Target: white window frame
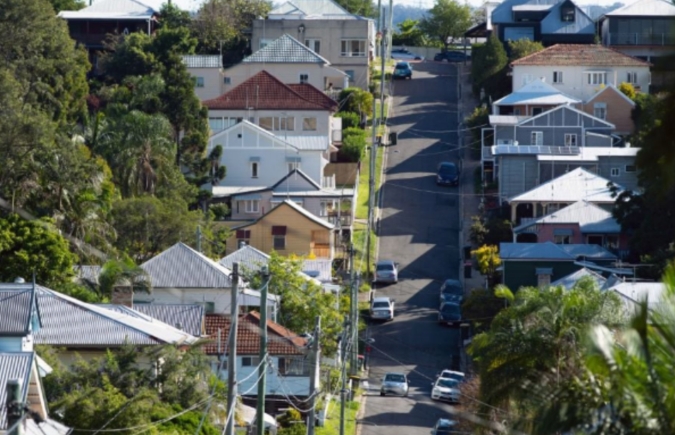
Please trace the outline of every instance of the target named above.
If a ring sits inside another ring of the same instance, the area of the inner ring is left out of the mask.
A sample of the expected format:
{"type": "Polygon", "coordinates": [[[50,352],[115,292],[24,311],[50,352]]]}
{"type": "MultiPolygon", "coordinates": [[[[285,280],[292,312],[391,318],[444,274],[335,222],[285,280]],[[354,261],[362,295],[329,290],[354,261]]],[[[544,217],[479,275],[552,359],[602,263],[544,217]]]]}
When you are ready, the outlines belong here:
{"type": "Polygon", "coordinates": [[[258,356],[243,356],[242,359],[241,366],[244,367],[256,367],[259,365],[260,361],[258,356]]]}
{"type": "Polygon", "coordinates": [[[565,133],[564,138],[564,142],[565,146],[570,147],[574,147],[578,146],[577,138],[576,134],[569,133],[565,133]]]}
{"type": "Polygon", "coordinates": [[[547,274],[538,274],[537,277],[537,281],[538,287],[545,287],[550,286],[551,282],[551,275],[547,274]]]}
{"type": "Polygon", "coordinates": [[[259,213],[260,207],[260,200],[243,200],[244,204],[244,213],[249,214],[255,214],[259,213]]]}
{"type": "Polygon", "coordinates": [[[303,117],[303,125],[302,127],[303,131],[317,131],[317,118],[315,117],[303,117]],[[313,119],[313,128],[311,128],[312,126],[311,125],[313,119]]]}
{"type": "Polygon", "coordinates": [[[588,77],[587,78],[587,84],[592,86],[599,85],[607,85],[607,72],[599,71],[591,71],[587,73],[588,77]]]}
{"type": "Polygon", "coordinates": [[[341,57],[367,57],[367,39],[341,39],[341,57]],[[353,43],[357,43],[359,45],[356,51],[353,50],[354,46],[353,43]]]}
{"type": "Polygon", "coordinates": [[[305,39],[305,45],[313,51],[318,54],[320,54],[320,52],[321,40],[316,38],[307,38],[309,39],[305,39]]]}
{"type": "Polygon", "coordinates": [[[635,71],[630,71],[628,72],[627,73],[627,83],[634,85],[638,84],[638,73],[635,71]]]}
{"type": "Polygon", "coordinates": [[[259,176],[259,162],[250,162],[251,174],[251,178],[258,178],[259,176]]]}
{"type": "Polygon", "coordinates": [[[543,132],[541,131],[532,131],[531,134],[531,145],[543,145],[543,132]]]}
{"type": "Polygon", "coordinates": [[[553,71],[553,83],[556,84],[562,84],[563,82],[563,71],[553,71]]]}
{"type": "Polygon", "coordinates": [[[195,76],[194,79],[196,89],[197,88],[204,88],[205,86],[205,81],[204,77],[195,76]]]}
{"type": "Polygon", "coordinates": [[[554,235],[554,243],[557,244],[571,244],[571,236],[569,235],[554,235]]]}
{"type": "Polygon", "coordinates": [[[594,103],[593,114],[593,116],[599,119],[606,120],[607,118],[607,108],[606,103],[600,102],[602,103],[594,103]]]}
{"type": "Polygon", "coordinates": [[[300,72],[302,73],[299,73],[299,83],[302,84],[308,84],[309,82],[309,73],[304,72],[300,72]],[[304,80],[303,78],[304,76],[304,80]]]}
{"type": "Polygon", "coordinates": [[[262,49],[268,45],[272,42],[273,42],[273,39],[261,39],[259,42],[259,49],[262,49]]]}
{"type": "Polygon", "coordinates": [[[614,167],[610,169],[610,177],[619,177],[620,175],[620,168],[616,167],[614,167]]]}

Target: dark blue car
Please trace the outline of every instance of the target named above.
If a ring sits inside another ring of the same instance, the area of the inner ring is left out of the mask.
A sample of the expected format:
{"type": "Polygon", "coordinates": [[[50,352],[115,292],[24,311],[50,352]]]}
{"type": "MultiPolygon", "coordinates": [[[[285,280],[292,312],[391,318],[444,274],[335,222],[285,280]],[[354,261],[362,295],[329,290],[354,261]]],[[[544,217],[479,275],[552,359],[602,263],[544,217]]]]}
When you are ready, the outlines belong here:
{"type": "Polygon", "coordinates": [[[458,186],[459,182],[459,171],[456,165],[452,162],[441,162],[438,166],[436,177],[436,181],[437,185],[454,186],[458,186]]]}
{"type": "Polygon", "coordinates": [[[407,62],[398,62],[395,67],[392,75],[393,79],[401,78],[404,79],[408,78],[411,79],[412,77],[412,66],[407,62]]]}

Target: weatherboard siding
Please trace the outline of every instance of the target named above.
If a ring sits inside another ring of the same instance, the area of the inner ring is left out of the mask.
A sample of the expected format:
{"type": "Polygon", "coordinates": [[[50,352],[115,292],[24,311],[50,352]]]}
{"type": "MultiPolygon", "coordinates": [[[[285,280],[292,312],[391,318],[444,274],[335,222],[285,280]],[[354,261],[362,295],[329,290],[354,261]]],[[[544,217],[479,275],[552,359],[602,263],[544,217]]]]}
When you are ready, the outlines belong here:
{"type": "Polygon", "coordinates": [[[246,63],[242,62],[225,70],[224,76],[229,83],[223,85],[221,94],[230,90],[261,71],[265,70],[285,84],[291,84],[300,83],[300,74],[308,75],[308,81],[307,83],[322,91],[326,89],[328,84],[332,83],[335,88],[342,88],[344,83],[344,73],[336,68],[319,64],[303,63],[246,63]]]}
{"type": "Polygon", "coordinates": [[[537,175],[537,162],[535,156],[503,156],[498,157],[499,161],[498,175],[499,181],[500,196],[503,200],[527,191],[534,187],[538,184],[537,175]]]}
{"type": "Polygon", "coordinates": [[[216,98],[224,93],[223,82],[223,76],[222,69],[218,68],[191,68],[187,68],[189,74],[194,78],[203,78],[203,86],[199,87],[195,85],[194,89],[196,94],[201,101],[203,101],[216,98]]]}
{"type": "Polygon", "coordinates": [[[606,120],[616,126],[615,132],[618,134],[633,134],[635,127],[632,117],[632,111],[634,106],[621,95],[618,93],[621,92],[610,87],[583,105],[582,110],[590,115],[594,115],[594,108],[596,103],[604,103],[606,106],[606,120]]]}
{"type": "Polygon", "coordinates": [[[634,190],[638,188],[637,172],[626,172],[626,166],[635,166],[635,157],[622,157],[608,156],[606,157],[599,157],[598,165],[598,174],[603,177],[629,190],[634,190]],[[612,176],[612,168],[616,168],[620,171],[618,176],[612,176]]]}
{"type": "Polygon", "coordinates": [[[502,260],[503,270],[503,282],[511,291],[516,291],[522,287],[536,287],[538,284],[538,278],[536,274],[536,269],[541,268],[551,268],[553,272],[551,278],[551,282],[556,281],[582,268],[574,264],[574,262],[568,260],[562,261],[544,261],[530,260],[516,261],[502,260]]]}

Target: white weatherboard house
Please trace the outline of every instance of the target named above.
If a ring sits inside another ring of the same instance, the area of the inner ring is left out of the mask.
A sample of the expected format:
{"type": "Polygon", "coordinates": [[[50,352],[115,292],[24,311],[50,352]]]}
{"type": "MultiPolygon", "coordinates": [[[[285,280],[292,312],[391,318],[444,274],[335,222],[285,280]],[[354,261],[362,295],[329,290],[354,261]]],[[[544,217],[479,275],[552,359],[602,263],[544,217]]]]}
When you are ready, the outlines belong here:
{"type": "Polygon", "coordinates": [[[224,75],[221,55],[182,55],[183,62],[186,66],[189,74],[193,77],[194,83],[195,93],[201,101],[214,98],[222,94],[224,90],[224,75]]]}
{"type": "Polygon", "coordinates": [[[587,100],[605,86],[610,85],[617,87],[623,82],[631,83],[640,92],[648,93],[651,80],[650,63],[624,54],[611,48],[596,44],[581,45],[577,44],[558,44],[519,59],[511,63],[512,71],[512,88],[516,90],[539,78],[549,83],[563,93],[571,97],[583,100],[587,100]]]}

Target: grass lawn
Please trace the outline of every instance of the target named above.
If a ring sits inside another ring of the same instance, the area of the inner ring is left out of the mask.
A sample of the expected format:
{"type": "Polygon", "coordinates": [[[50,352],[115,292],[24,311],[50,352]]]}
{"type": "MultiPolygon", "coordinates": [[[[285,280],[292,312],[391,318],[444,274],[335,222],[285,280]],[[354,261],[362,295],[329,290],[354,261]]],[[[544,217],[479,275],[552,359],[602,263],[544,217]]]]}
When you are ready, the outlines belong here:
{"type": "MultiPolygon", "coordinates": [[[[367,274],[367,260],[364,254],[366,247],[366,224],[357,222],[353,227],[353,234],[352,239],[354,251],[354,269],[362,272],[362,281],[368,279],[369,274],[367,274]]],[[[377,238],[373,230],[371,232],[371,248],[370,252],[371,270],[375,260],[375,247],[377,243],[377,238]]]]}
{"type": "MultiPolygon", "coordinates": [[[[338,435],[340,426],[340,402],[338,398],[329,405],[329,410],[324,427],[317,427],[315,431],[317,435],[338,435]]],[[[356,429],[356,416],[359,406],[359,402],[353,401],[346,402],[345,411],[345,434],[354,434],[356,429]]]]}
{"type": "MultiPolygon", "coordinates": [[[[361,163],[361,171],[359,176],[358,195],[358,200],[355,219],[367,219],[368,215],[368,199],[369,187],[370,163],[371,153],[367,152],[361,163]]],[[[381,170],[383,162],[383,149],[379,147],[376,161],[375,186],[378,187],[381,179],[381,170]]]]}

